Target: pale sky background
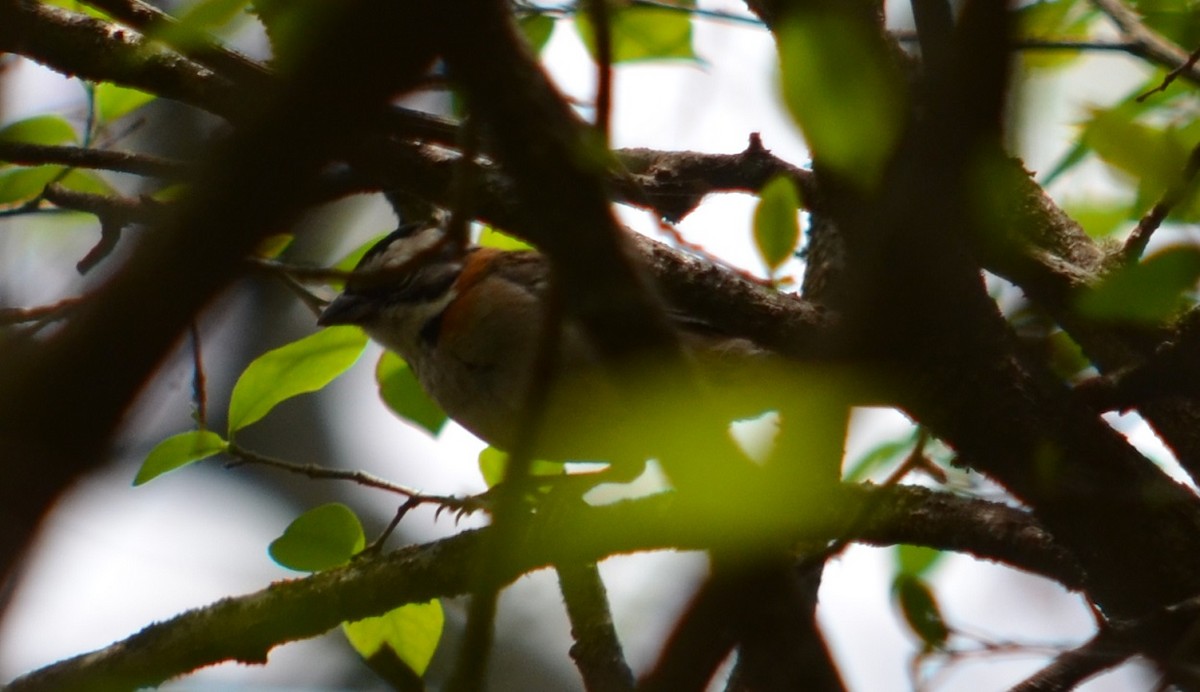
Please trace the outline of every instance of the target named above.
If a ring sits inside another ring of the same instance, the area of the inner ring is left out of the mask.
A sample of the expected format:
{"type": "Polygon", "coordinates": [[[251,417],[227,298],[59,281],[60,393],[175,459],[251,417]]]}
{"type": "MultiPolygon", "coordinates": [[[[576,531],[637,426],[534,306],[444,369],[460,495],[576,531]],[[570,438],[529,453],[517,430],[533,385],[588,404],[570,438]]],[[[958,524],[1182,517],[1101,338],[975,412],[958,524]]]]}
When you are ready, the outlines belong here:
{"type": "MultiPolygon", "coordinates": [[[[125,638],[149,623],[226,596],[259,590],[271,581],[295,576],[270,562],[265,549],[295,515],[290,509],[263,502],[233,472],[221,473],[177,472],[136,489],[129,486],[140,458],[135,453],[81,483],[48,521],[43,542],[1,633],[0,674],[3,678],[125,638]]],[[[775,56],[768,34],[762,28],[702,18],[694,23],[700,65],[678,63],[621,67],[616,74],[614,145],[729,153],[744,149],[750,132],[761,132],[765,146],[792,163],[807,163],[805,145],[776,98],[775,56]]],[[[484,488],[474,461],[481,444],[453,425],[436,441],[400,422],[378,404],[372,379],[375,347],[323,396],[346,455],[366,470],[438,494],[476,492],[484,488]]],[[[820,616],[850,690],[878,692],[912,689],[908,668],[915,647],[889,597],[893,552],[853,547],[826,570],[820,616]]],[[[993,641],[1051,645],[1080,643],[1094,630],[1086,605],[1051,582],[956,556],[942,562],[932,577],[950,625],[993,641]]],[[[634,668],[644,670],[705,566],[699,555],[654,554],[610,560],[603,564],[617,623],[634,668]]],[[[1117,99],[1140,78],[1131,61],[1119,55],[1090,58],[1069,80],[1035,78],[1026,85],[1025,112],[1037,135],[1023,137],[1019,152],[1032,170],[1046,169],[1061,152],[1087,105],[1117,99]]],[[[0,275],[19,304],[31,306],[79,289],[71,266],[94,242],[94,224],[90,222],[49,242],[31,228],[0,241],[0,275]],[[53,280],[24,260],[61,264],[68,270],[53,280]]],[[[266,667],[219,666],[165,687],[178,690],[326,689],[342,670],[322,653],[349,649],[334,636],[277,648],[266,667]]],[[[741,267],[762,273],[749,239],[753,197],[728,195],[711,199],[680,225],[684,236],[741,267]]],[[[518,581],[504,597],[501,627],[516,626],[532,641],[543,637],[573,680],[565,649],[569,634],[553,578],[545,572],[518,581]]],[[[987,691],[1007,688],[1044,664],[1050,651],[1015,655],[982,655],[947,669],[930,689],[987,691]]],[[[39,68],[23,65],[7,99],[12,120],[49,109],[78,113],[79,86],[39,68]]],[[[179,363],[168,368],[141,403],[130,425],[164,425],[164,437],[186,425],[189,370],[179,363]]],[[[561,21],[544,57],[565,92],[585,103],[591,98],[593,69],[568,24],[561,21]]],[[[906,429],[905,419],[890,411],[865,411],[856,416],[849,457],[906,429]]],[[[1108,189],[1104,175],[1093,165],[1064,179],[1053,193],[1073,196],[1108,189]]],[[[387,229],[387,209],[373,202],[362,207],[347,247],[387,229]]],[[[1084,686],[1089,691],[1150,689],[1151,683],[1140,671],[1127,667],[1084,686]]],[[[456,531],[453,520],[423,511],[405,522],[425,540],[456,531]]],[[[1143,425],[1126,419],[1118,425],[1158,460],[1170,457],[1143,425]]],[[[214,323],[206,339],[237,338],[237,306],[226,323],[214,323]]],[[[387,514],[393,499],[363,492],[362,503],[387,514]]],[[[623,217],[636,228],[653,229],[644,213],[629,211],[623,217]]],[[[740,2],[711,0],[701,6],[743,13],[740,2]]]]}

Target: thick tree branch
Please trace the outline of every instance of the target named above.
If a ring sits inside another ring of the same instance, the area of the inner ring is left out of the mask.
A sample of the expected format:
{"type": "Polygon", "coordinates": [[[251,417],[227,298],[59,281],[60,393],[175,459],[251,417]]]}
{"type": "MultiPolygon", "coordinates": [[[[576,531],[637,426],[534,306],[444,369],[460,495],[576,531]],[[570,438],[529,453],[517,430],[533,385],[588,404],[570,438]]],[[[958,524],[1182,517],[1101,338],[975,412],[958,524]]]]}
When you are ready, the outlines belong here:
{"type": "Polygon", "coordinates": [[[22,55],[63,73],[98,82],[107,81],[149,92],[167,98],[200,106],[206,110],[232,120],[243,119],[256,101],[248,99],[228,80],[208,69],[154,43],[136,32],[81,14],[73,13],[39,2],[0,2],[0,52],[10,52],[22,55]]]}
{"type": "MultiPolygon", "coordinates": [[[[258,593],[223,600],[147,628],[128,639],[101,650],[62,661],[11,682],[11,692],[88,690],[92,692],[148,686],[223,660],[263,663],[270,649],[283,642],[320,635],[341,622],[378,614],[403,604],[464,594],[473,587],[472,566],[493,530],[488,528],[366,559],[303,579],[279,582],[258,593]]],[[[804,513],[788,529],[799,543],[823,542],[855,530],[848,538],[882,546],[901,542],[950,550],[966,550],[973,555],[1035,572],[1078,589],[1082,577],[1076,564],[1024,512],[999,504],[967,499],[916,487],[869,489],[848,487],[819,514],[804,513]],[[856,521],[865,502],[880,508],[865,525],[856,521]]],[[[704,549],[729,540],[725,527],[695,521],[681,498],[666,494],[599,508],[576,506],[529,521],[496,571],[504,583],[532,570],[556,564],[584,563],[620,553],[661,549],[704,549]]],[[[730,502],[754,503],[754,498],[731,498],[730,502]]],[[[741,544],[752,551],[753,539],[741,544]]]]}
{"type": "MultiPolygon", "coordinates": [[[[260,105],[267,117],[238,131],[209,161],[169,232],[144,234],[125,266],[76,309],[55,333],[41,340],[10,340],[0,373],[0,458],[38,461],[13,468],[15,477],[1,487],[0,502],[6,509],[6,521],[0,534],[0,571],[9,579],[31,534],[58,494],[81,474],[100,465],[106,444],[130,402],[200,309],[243,268],[242,260],[265,235],[276,231],[298,211],[295,190],[305,188],[334,153],[345,132],[351,132],[407,84],[416,83],[434,55],[420,28],[430,20],[420,14],[424,4],[396,5],[366,1],[344,5],[344,11],[320,29],[327,42],[343,47],[331,57],[323,51],[297,69],[294,81],[278,100],[260,105]]],[[[74,62],[95,52],[94,78],[130,73],[127,59],[98,49],[114,37],[108,25],[33,3],[9,2],[0,5],[0,47],[21,51],[33,44],[68,52],[74,62]]],[[[215,108],[234,111],[226,83],[207,93],[196,85],[213,85],[206,70],[194,69],[195,83],[176,84],[173,71],[181,59],[153,50],[129,31],[116,34],[146,60],[135,67],[172,77],[146,87],[212,102],[215,108]]]]}

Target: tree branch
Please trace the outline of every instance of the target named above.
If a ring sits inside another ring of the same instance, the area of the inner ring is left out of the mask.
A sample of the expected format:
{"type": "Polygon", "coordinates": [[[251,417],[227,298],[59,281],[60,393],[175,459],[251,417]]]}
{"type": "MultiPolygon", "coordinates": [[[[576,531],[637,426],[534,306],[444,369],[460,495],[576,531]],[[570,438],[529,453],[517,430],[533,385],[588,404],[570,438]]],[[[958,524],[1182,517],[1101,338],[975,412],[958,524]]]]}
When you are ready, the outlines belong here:
{"type": "MultiPolygon", "coordinates": [[[[68,659],[14,680],[8,688],[13,692],[87,690],[91,692],[150,686],[201,667],[228,660],[261,664],[272,647],[288,641],[316,636],[343,622],[379,614],[403,604],[464,594],[472,587],[472,568],[494,529],[486,528],[379,556],[367,556],[344,567],[295,580],[279,582],[260,592],[220,601],[151,626],[127,639],[100,650],[68,659]]],[[[879,545],[899,542],[962,551],[1054,578],[1072,588],[1078,588],[1083,577],[1074,561],[1025,513],[1000,504],[962,498],[915,487],[868,489],[846,486],[821,514],[803,513],[787,529],[801,543],[828,541],[853,528],[853,539],[879,545]],[[881,508],[866,526],[854,522],[865,501],[881,508]]],[[[496,575],[504,584],[529,571],[552,565],[594,562],[614,554],[659,549],[703,549],[728,540],[726,527],[694,522],[682,497],[665,494],[603,507],[571,506],[560,513],[541,514],[525,524],[512,549],[496,567],[496,575]]],[[[753,498],[730,498],[730,502],[754,502],[753,498]]]]}

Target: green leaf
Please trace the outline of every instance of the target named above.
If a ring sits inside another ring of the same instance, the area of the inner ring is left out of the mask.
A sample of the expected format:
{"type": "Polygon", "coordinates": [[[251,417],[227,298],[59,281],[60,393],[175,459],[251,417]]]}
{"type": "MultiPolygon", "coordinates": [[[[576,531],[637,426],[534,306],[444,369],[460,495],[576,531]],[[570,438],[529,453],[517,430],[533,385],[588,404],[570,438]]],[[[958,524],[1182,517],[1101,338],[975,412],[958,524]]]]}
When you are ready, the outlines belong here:
{"type": "Polygon", "coordinates": [[[882,442],[868,450],[856,461],[850,465],[845,477],[847,482],[857,482],[863,480],[871,473],[907,453],[914,447],[919,433],[918,429],[914,426],[910,432],[900,437],[882,442]]]}
{"type": "Polygon", "coordinates": [[[1067,200],[1063,202],[1063,210],[1080,225],[1091,238],[1102,238],[1110,236],[1121,229],[1123,223],[1134,218],[1134,210],[1128,201],[1119,201],[1108,199],[1085,199],[1081,200],[1067,200]]]}
{"type": "MultiPolygon", "coordinates": [[[[507,472],[508,458],[508,453],[491,446],[489,446],[480,452],[478,459],[479,468],[487,486],[491,488],[503,481],[507,472]]],[[[561,462],[540,460],[534,460],[530,467],[530,474],[536,476],[549,476],[564,475],[566,466],[561,462]]]]}
{"type": "Polygon", "coordinates": [[[0,141],[47,145],[57,145],[76,141],[76,134],[74,129],[68,121],[58,115],[40,115],[14,122],[0,129],[0,141]]]}
{"type": "Polygon", "coordinates": [[[799,196],[792,182],[786,176],[780,175],[769,181],[760,192],[760,199],[754,214],[754,237],[758,251],[772,275],[793,255],[799,241],[800,235],[798,212],[800,203],[799,196]]]}
{"type": "Polygon", "coordinates": [[[146,92],[105,82],[94,85],[93,96],[97,115],[101,123],[110,123],[128,114],[155,99],[154,95],[146,92]]]}
{"type": "Polygon", "coordinates": [[[1091,119],[1085,126],[1082,142],[1098,155],[1105,163],[1137,180],[1141,195],[1156,197],[1165,190],[1183,180],[1183,173],[1191,146],[1183,141],[1176,131],[1144,124],[1134,120],[1140,113],[1140,109],[1120,107],[1106,110],[1093,110],[1091,119]]]}
{"type": "Polygon", "coordinates": [[[427,395],[418,382],[414,373],[400,357],[389,351],[385,351],[379,360],[376,369],[376,379],[381,397],[388,408],[402,418],[417,424],[436,437],[449,419],[440,406],[427,395]]]}
{"type": "MultiPolygon", "coordinates": [[[[1024,6],[1017,11],[1019,36],[1024,39],[1063,40],[1086,41],[1089,37],[1090,26],[1097,13],[1093,7],[1079,0],[1045,0],[1024,6]]],[[[1021,51],[1021,59],[1024,66],[1034,68],[1062,68],[1074,62],[1084,54],[1082,50],[1033,50],[1021,51]]]]}
{"type": "Polygon", "coordinates": [[[900,574],[895,579],[893,589],[905,620],[912,632],[918,636],[928,650],[942,649],[949,637],[949,630],[942,616],[936,598],[926,582],[910,574],[900,574]]]}
{"type": "Polygon", "coordinates": [[[192,30],[211,31],[222,27],[242,16],[244,11],[248,4],[248,0],[201,0],[190,7],[180,19],[180,23],[186,25],[192,30]]]}
{"type": "Polygon", "coordinates": [[[365,546],[365,537],[360,521],[350,508],[340,503],[329,503],[309,510],[293,521],[281,536],[271,543],[268,551],[272,559],[283,567],[297,571],[314,572],[339,566],[345,564],[365,546]]]}
{"type": "Polygon", "coordinates": [[[157,444],[149,454],[136,474],[133,485],[139,486],[165,473],[223,452],[228,446],[227,442],[219,435],[211,431],[203,430],[195,430],[178,434],[168,438],[157,444]]]}
{"type": "Polygon", "coordinates": [[[276,233],[265,238],[258,244],[254,254],[258,257],[265,259],[273,259],[277,257],[281,254],[291,245],[295,238],[294,234],[290,233],[276,233]]]}
{"type": "Polygon", "coordinates": [[[1200,276],[1200,250],[1187,246],[1176,246],[1157,252],[1139,264],[1118,269],[1101,281],[1097,286],[1080,294],[1076,304],[1081,314],[1092,319],[1111,321],[1159,324],[1175,315],[1183,305],[1183,294],[1194,287],[1200,276]]]}
{"type": "Polygon", "coordinates": [[[46,165],[33,167],[20,167],[9,170],[0,171],[0,204],[10,204],[29,200],[41,194],[45,187],[62,173],[65,167],[54,165],[46,165]]]}
{"type": "Polygon", "coordinates": [[[784,19],[778,33],[783,98],[788,110],[802,131],[814,157],[850,180],[867,189],[876,188],[905,124],[905,80],[877,37],[848,10],[802,11],[784,19]]]}
{"type": "Polygon", "coordinates": [[[369,664],[383,656],[394,655],[417,677],[423,675],[441,639],[444,623],[444,614],[440,601],[435,599],[427,603],[406,604],[383,615],[343,624],[343,631],[348,641],[369,664]]]}
{"type": "Polygon", "coordinates": [[[927,547],[904,544],[900,544],[895,547],[895,552],[898,573],[915,577],[923,576],[944,557],[945,552],[927,547]]]}
{"type": "Polygon", "coordinates": [[[58,181],[59,185],[67,189],[78,192],[101,195],[110,195],[115,194],[115,190],[99,175],[95,171],[84,169],[73,169],[58,181]]]}
{"type": "Polygon", "coordinates": [[[483,247],[489,247],[508,251],[513,250],[522,250],[533,249],[532,245],[520,239],[505,233],[490,226],[485,226],[480,234],[479,245],[483,247]]]}
{"type": "MultiPolygon", "coordinates": [[[[696,60],[692,40],[692,27],[690,18],[686,12],[667,8],[640,6],[611,7],[609,15],[613,63],[669,59],[696,60]]],[[[595,60],[597,54],[594,29],[588,16],[581,11],[575,18],[575,25],[581,39],[595,60]]]]}
{"type": "Polygon", "coordinates": [[[535,12],[519,17],[518,24],[521,30],[535,55],[540,53],[551,37],[556,24],[555,19],[546,14],[535,12]]]}
{"type": "Polygon", "coordinates": [[[270,351],[253,361],[240,376],[232,392],[229,410],[229,435],[259,420],[281,402],[297,395],[321,389],[353,365],[365,348],[367,337],[358,327],[343,326],[327,328],[282,347],[270,351]]]}

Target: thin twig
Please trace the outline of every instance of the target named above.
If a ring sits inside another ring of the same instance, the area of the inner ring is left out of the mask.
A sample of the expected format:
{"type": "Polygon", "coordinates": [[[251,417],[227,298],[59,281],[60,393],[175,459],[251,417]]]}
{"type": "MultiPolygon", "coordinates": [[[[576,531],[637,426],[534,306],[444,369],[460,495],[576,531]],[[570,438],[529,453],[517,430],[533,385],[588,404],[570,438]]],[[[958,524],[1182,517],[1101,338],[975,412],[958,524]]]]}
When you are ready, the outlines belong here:
{"type": "Polygon", "coordinates": [[[76,168],[107,170],[138,175],[175,180],[187,178],[192,170],[190,166],[181,162],[150,155],[70,146],[54,146],[5,141],[0,141],[0,161],[29,166],[55,164],[76,168]]]}
{"type": "Polygon", "coordinates": [[[1169,187],[1149,211],[1140,220],[1127,239],[1122,249],[1122,256],[1127,266],[1138,262],[1145,250],[1153,233],[1157,230],[1173,208],[1181,202],[1194,188],[1193,184],[1200,169],[1200,142],[1198,142],[1191,151],[1179,181],[1169,187]]]}
{"type": "Polygon", "coordinates": [[[1136,97],[1135,101],[1139,103],[1144,101],[1149,97],[1156,93],[1163,92],[1179,77],[1186,72],[1191,70],[1200,58],[1200,48],[1196,48],[1189,56],[1187,61],[1183,64],[1169,72],[1158,86],[1136,97]]]}
{"type": "Polygon", "coordinates": [[[81,302],[82,298],[73,297],[45,305],[28,308],[0,308],[0,326],[7,326],[17,324],[47,320],[65,319],[67,313],[81,302]]]}
{"type": "Polygon", "coordinates": [[[193,361],[192,393],[195,410],[196,421],[201,428],[207,428],[207,393],[206,378],[202,354],[202,341],[200,337],[198,321],[194,319],[189,326],[189,339],[193,361]]]}
{"type": "Polygon", "coordinates": [[[556,568],[575,643],[570,647],[570,655],[575,661],[588,692],[621,692],[634,689],[634,676],[625,658],[614,626],[605,586],[595,562],[558,564],[556,568]]]}
{"type": "Polygon", "coordinates": [[[228,463],[228,467],[233,467],[250,464],[270,467],[317,480],[329,480],[348,481],[361,486],[382,490],[403,496],[419,504],[431,504],[439,506],[439,511],[447,509],[460,513],[476,511],[484,506],[478,498],[462,498],[425,494],[417,490],[391,482],[360,470],[333,469],[312,464],[296,464],[250,451],[231,442],[225,452],[235,460],[228,463]]]}
{"type": "Polygon", "coordinates": [[[588,0],[585,4],[585,10],[593,29],[595,41],[597,80],[594,110],[594,125],[601,138],[602,146],[607,150],[610,141],[613,86],[613,43],[610,8],[607,0],[588,0]]]}
{"type": "MultiPolygon", "coordinates": [[[[1145,25],[1137,13],[1120,0],[1092,0],[1093,4],[1105,14],[1119,29],[1127,41],[1136,45],[1129,53],[1141,56],[1170,69],[1175,70],[1189,62],[1189,54],[1145,25]]],[[[1175,77],[1182,77],[1195,84],[1200,84],[1200,71],[1194,65],[1181,69],[1175,77]]]]}

